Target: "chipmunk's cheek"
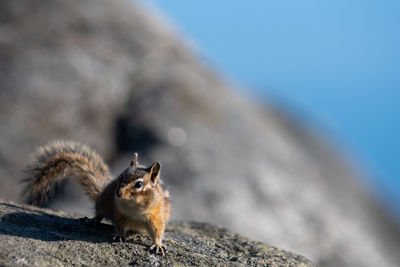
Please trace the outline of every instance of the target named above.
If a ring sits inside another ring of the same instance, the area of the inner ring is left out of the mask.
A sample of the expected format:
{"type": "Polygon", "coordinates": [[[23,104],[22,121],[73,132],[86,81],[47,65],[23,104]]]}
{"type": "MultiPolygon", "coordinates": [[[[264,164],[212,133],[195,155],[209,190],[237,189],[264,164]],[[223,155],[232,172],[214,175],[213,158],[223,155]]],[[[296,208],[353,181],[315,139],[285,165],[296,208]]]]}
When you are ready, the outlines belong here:
{"type": "Polygon", "coordinates": [[[139,204],[142,203],[143,200],[141,196],[139,195],[136,195],[132,196],[132,199],[134,199],[135,203],[139,204]]]}
{"type": "Polygon", "coordinates": [[[136,203],[140,203],[141,199],[141,198],[140,194],[133,193],[132,195],[131,193],[130,199],[136,203]]]}
{"type": "Polygon", "coordinates": [[[116,191],[116,196],[119,198],[124,199],[128,199],[130,198],[130,194],[129,190],[126,190],[125,188],[121,188],[116,191]]]}

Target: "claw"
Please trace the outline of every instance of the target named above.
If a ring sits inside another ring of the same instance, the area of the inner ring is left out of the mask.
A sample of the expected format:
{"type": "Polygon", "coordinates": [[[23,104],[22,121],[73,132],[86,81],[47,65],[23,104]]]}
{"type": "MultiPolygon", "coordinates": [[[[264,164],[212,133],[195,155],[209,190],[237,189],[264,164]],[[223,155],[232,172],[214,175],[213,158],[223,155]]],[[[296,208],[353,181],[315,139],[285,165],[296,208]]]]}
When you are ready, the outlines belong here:
{"type": "Polygon", "coordinates": [[[118,234],[115,234],[113,237],[113,241],[119,241],[120,243],[125,242],[125,237],[122,236],[118,234]]]}
{"type": "Polygon", "coordinates": [[[158,245],[154,244],[150,247],[150,251],[156,250],[153,252],[157,255],[158,254],[162,254],[160,255],[165,256],[165,252],[167,251],[166,247],[162,245],[158,245]]]}

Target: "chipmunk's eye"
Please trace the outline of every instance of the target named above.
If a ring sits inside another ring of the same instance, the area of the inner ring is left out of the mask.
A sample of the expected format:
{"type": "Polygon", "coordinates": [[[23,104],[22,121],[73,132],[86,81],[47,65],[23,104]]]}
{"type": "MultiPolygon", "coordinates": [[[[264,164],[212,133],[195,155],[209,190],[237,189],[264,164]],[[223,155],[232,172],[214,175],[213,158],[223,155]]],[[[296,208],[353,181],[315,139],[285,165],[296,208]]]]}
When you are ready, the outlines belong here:
{"type": "Polygon", "coordinates": [[[134,188],[137,188],[138,189],[142,187],[143,185],[144,184],[140,181],[139,181],[135,183],[134,188]]]}

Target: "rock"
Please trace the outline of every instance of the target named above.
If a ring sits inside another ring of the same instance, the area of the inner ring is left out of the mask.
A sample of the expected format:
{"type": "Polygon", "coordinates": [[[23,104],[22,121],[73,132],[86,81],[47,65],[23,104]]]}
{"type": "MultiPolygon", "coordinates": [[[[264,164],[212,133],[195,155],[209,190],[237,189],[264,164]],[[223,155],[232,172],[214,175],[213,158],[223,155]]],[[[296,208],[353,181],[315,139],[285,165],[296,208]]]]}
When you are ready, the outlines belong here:
{"type": "MultiPolygon", "coordinates": [[[[246,99],[236,93],[233,86],[218,75],[195,55],[159,16],[127,0],[82,0],[78,2],[64,0],[9,0],[0,2],[0,197],[18,201],[19,180],[25,175],[21,172],[29,162],[29,156],[36,147],[57,138],[73,139],[88,144],[104,156],[116,176],[128,164],[134,151],[138,151],[141,163],[150,164],[157,160],[161,162],[163,178],[172,193],[173,219],[201,221],[223,226],[254,239],[297,252],[324,266],[400,266],[400,235],[398,226],[359,182],[360,176],[323,137],[311,131],[272,105],[262,106],[246,99]]],[[[61,197],[51,204],[53,208],[90,213],[92,209],[90,204],[67,186],[61,197]]]]}
{"type": "Polygon", "coordinates": [[[168,249],[166,257],[149,253],[148,246],[151,240],[146,234],[133,233],[126,243],[112,242],[113,228],[111,224],[102,224],[96,227],[92,227],[76,216],[14,203],[1,201],[0,206],[0,266],[63,266],[67,265],[90,266],[125,266],[129,265],[148,266],[219,266],[223,265],[250,266],[316,266],[304,257],[257,242],[248,239],[225,229],[204,223],[169,222],[165,235],[164,242],[168,249]]]}

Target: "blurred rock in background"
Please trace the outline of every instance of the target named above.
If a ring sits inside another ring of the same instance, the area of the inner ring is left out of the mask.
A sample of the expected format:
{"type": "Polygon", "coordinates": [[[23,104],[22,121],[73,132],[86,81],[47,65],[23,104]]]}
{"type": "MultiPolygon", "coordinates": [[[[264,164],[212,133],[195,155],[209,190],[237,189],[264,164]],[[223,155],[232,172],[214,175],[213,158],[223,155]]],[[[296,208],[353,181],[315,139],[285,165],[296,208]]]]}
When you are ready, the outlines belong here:
{"type": "MultiPolygon", "coordinates": [[[[78,2],[66,0],[40,1],[8,0],[0,2],[0,197],[18,201],[19,184],[34,148],[56,138],[74,139],[88,144],[104,156],[115,174],[127,166],[134,151],[139,152],[140,160],[147,164],[158,159],[162,164],[164,178],[171,192],[173,204],[173,219],[204,221],[225,226],[249,237],[305,255],[322,266],[399,266],[400,233],[396,225],[357,182],[357,175],[324,140],[305,129],[296,121],[270,107],[261,107],[242,98],[231,90],[231,86],[193,55],[159,16],[126,0],[83,0],[78,2]]],[[[57,199],[54,207],[86,213],[91,211],[86,199],[67,187],[64,199],[57,199]]]]}

